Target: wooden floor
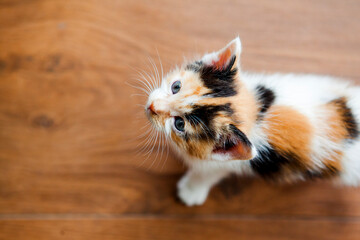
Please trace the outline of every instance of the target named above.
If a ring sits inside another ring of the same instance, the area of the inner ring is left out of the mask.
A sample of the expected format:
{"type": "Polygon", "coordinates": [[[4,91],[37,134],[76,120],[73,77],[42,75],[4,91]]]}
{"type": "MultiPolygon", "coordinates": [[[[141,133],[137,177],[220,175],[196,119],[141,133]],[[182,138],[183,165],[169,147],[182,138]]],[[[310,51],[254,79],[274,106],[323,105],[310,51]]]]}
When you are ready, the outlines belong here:
{"type": "Polygon", "coordinates": [[[171,153],[168,158],[156,156],[156,150],[148,159],[136,153],[141,139],[136,139],[146,121],[140,106],[146,100],[140,96],[132,95],[135,91],[125,83],[133,80],[137,68],[149,71],[149,57],[158,62],[158,52],[166,70],[182,62],[183,58],[220,48],[239,34],[243,43],[242,65],[244,69],[256,71],[309,72],[339,76],[360,82],[360,2],[356,0],[310,0],[288,1],[279,0],[205,1],[180,1],[150,0],[146,1],[96,0],[0,0],[0,240],[114,239],[274,239],[332,239],[351,240],[360,239],[360,189],[337,188],[326,182],[304,183],[293,186],[275,186],[259,180],[234,178],[225,180],[211,192],[209,199],[203,207],[186,208],[175,199],[175,183],[186,169],[171,153]]]}

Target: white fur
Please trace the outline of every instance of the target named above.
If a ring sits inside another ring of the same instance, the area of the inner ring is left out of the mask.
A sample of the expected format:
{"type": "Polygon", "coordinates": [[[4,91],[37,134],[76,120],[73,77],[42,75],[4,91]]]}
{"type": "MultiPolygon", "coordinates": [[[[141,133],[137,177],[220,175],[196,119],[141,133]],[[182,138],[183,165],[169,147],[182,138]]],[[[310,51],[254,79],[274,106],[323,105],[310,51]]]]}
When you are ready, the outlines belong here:
{"type": "Polygon", "coordinates": [[[186,173],[181,179],[178,183],[177,188],[178,186],[178,195],[181,200],[188,206],[199,205],[203,204],[207,197],[211,187],[228,174],[228,171],[225,169],[215,169],[215,171],[211,171],[209,168],[206,172],[202,171],[198,171],[195,167],[186,173]]]}

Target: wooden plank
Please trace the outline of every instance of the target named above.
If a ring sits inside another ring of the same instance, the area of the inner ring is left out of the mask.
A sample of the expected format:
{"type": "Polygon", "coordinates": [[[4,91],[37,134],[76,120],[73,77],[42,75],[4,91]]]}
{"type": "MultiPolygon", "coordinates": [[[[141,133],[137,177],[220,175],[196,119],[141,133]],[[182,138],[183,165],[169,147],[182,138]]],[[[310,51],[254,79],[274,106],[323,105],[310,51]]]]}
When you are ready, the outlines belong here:
{"type": "Polygon", "coordinates": [[[237,214],[275,215],[322,216],[359,216],[359,190],[350,188],[335,188],[326,183],[308,183],[291,186],[273,186],[260,181],[245,179],[229,179],[213,190],[208,201],[202,207],[188,208],[177,202],[175,195],[175,186],[178,175],[159,174],[128,168],[120,164],[109,164],[109,167],[102,171],[79,169],[74,170],[40,171],[32,173],[28,171],[26,176],[17,175],[13,182],[8,181],[9,185],[3,185],[1,189],[1,203],[0,208],[2,213],[119,213],[141,213],[178,214],[182,215],[191,214],[201,214],[205,215],[218,213],[237,214]],[[22,177],[33,180],[19,182],[15,180],[22,177]]]}
{"type": "Polygon", "coordinates": [[[336,75],[359,79],[360,51],[360,28],[359,2],[354,0],[344,1],[327,0],[315,1],[239,1],[226,4],[220,1],[68,1],[1,1],[0,8],[0,214],[41,213],[153,213],[187,215],[221,213],[267,215],[317,216],[360,216],[360,189],[336,188],[325,182],[299,184],[294,186],[274,186],[248,179],[226,181],[213,191],[208,202],[203,207],[187,208],[176,202],[174,193],[176,181],[184,170],[179,162],[171,155],[165,164],[165,156],[160,158],[154,153],[148,158],[136,155],[138,140],[128,141],[139,133],[146,120],[135,118],[143,112],[135,105],[144,103],[144,97],[129,97],[134,91],[125,83],[135,72],[132,67],[147,69],[147,57],[157,58],[157,47],[166,69],[182,60],[183,54],[192,56],[193,52],[202,52],[220,48],[237,34],[241,36],[244,45],[243,64],[245,69],[264,71],[279,71],[312,72],[336,75]]]}
{"type": "Polygon", "coordinates": [[[58,220],[59,219],[41,220],[0,220],[0,240],[6,240],[11,239],[15,240],[20,239],[34,240],[49,239],[55,240],[60,239],[89,239],[116,240],[120,239],[165,240],[171,239],[175,240],[179,239],[250,239],[257,240],[261,239],[278,240],[286,240],[290,239],[297,240],[310,239],[323,240],[358,240],[360,236],[360,225],[359,221],[344,220],[319,220],[269,219],[201,219],[181,218],[183,219],[165,218],[160,219],[135,217],[136,218],[104,219],[100,220],[94,219],[58,220]]]}

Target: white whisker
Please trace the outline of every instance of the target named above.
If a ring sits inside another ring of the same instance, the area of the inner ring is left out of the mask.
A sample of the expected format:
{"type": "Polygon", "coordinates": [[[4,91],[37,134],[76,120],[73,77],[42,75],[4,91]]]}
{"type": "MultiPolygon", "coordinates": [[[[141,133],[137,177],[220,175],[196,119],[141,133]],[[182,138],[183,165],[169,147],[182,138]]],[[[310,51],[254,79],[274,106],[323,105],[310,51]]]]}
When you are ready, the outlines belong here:
{"type": "MultiPolygon", "coordinates": [[[[144,132],[133,139],[129,141],[134,141],[140,139],[149,134],[152,129],[150,128],[148,129],[144,132]]],[[[144,127],[148,127],[148,125],[146,125],[141,128],[143,129],[144,127]]]]}
{"type": "Polygon", "coordinates": [[[149,58],[150,62],[153,67],[155,74],[157,86],[160,86],[160,76],[156,65],[153,59],[151,58],[149,58]]]}
{"type": "Polygon", "coordinates": [[[142,91],[147,94],[151,93],[150,92],[142,87],[133,85],[128,82],[126,82],[124,83],[134,88],[142,91]]]}
{"type": "Polygon", "coordinates": [[[141,69],[138,71],[137,71],[140,76],[144,82],[144,85],[146,82],[146,86],[147,85],[150,92],[154,90],[154,88],[152,84],[151,83],[151,78],[148,73],[141,69]],[[147,75],[147,79],[146,77],[147,75]]]}
{"type": "Polygon", "coordinates": [[[151,64],[150,59],[150,57],[148,57],[148,61],[150,62],[148,63],[146,63],[146,64],[151,74],[151,79],[153,84],[154,90],[156,87],[156,77],[155,73],[156,74],[152,65],[151,65],[148,64],[150,63],[151,64]]]}
{"type": "MultiPolygon", "coordinates": [[[[143,161],[141,165],[141,166],[148,160],[151,155],[151,154],[153,151],[155,147],[158,137],[159,133],[157,131],[156,133],[156,137],[154,141],[153,140],[151,149],[148,150],[145,154],[145,156],[147,156],[143,161]]],[[[148,169],[149,171],[149,168],[148,169]]]]}
{"type": "Polygon", "coordinates": [[[162,61],[161,61],[159,53],[157,48],[156,47],[157,56],[158,54],[158,59],[161,69],[161,80],[162,80],[164,76],[163,72],[163,68],[162,61]]]}
{"type": "Polygon", "coordinates": [[[145,108],[146,105],[144,104],[137,104],[135,105],[143,108],[145,108]]]}
{"type": "MultiPolygon", "coordinates": [[[[141,69],[140,68],[138,72],[145,81],[146,79],[146,81],[150,87],[150,88],[152,92],[155,88],[154,83],[153,85],[153,81],[154,81],[152,76],[149,76],[151,75],[147,72],[141,69]]],[[[149,68],[148,64],[147,67],[148,68],[149,68]]]]}
{"type": "Polygon", "coordinates": [[[149,95],[143,94],[131,94],[130,97],[142,96],[146,97],[149,95]]]}
{"type": "Polygon", "coordinates": [[[142,88],[143,86],[143,88],[148,90],[150,93],[152,89],[151,88],[147,79],[143,77],[140,73],[139,71],[137,76],[134,76],[133,80],[137,82],[135,83],[139,83],[142,88]]]}
{"type": "Polygon", "coordinates": [[[166,154],[165,161],[164,159],[161,169],[162,171],[167,161],[169,153],[169,145],[167,137],[165,135],[166,150],[166,154]]]}
{"type": "Polygon", "coordinates": [[[150,132],[148,137],[144,140],[139,143],[136,147],[140,147],[138,146],[142,145],[140,149],[139,150],[138,154],[144,153],[142,152],[146,150],[144,149],[147,149],[148,144],[151,142],[155,135],[154,134],[155,129],[153,127],[151,131],[152,132],[150,132]]]}
{"type": "Polygon", "coordinates": [[[134,80],[137,80],[135,81],[142,83],[140,84],[144,84],[142,85],[147,88],[150,93],[153,90],[150,83],[149,84],[149,80],[144,76],[142,72],[145,72],[141,69],[138,69],[131,67],[134,71],[136,71],[138,75],[136,76],[134,76],[134,80]],[[137,78],[140,77],[141,79],[137,78]]]}
{"type": "Polygon", "coordinates": [[[160,140],[159,138],[160,143],[157,143],[158,146],[157,147],[156,154],[152,163],[149,168],[150,170],[156,161],[158,162],[160,161],[157,161],[157,157],[158,157],[160,151],[159,151],[160,149],[162,137],[162,135],[163,134],[159,133],[159,136],[160,140]]]}

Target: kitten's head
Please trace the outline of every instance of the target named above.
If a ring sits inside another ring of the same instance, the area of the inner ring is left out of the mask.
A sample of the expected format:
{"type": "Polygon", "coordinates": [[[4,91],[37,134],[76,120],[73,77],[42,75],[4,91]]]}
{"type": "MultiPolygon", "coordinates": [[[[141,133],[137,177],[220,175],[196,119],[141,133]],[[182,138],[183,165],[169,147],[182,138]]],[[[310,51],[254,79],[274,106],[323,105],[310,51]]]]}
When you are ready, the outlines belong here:
{"type": "Polygon", "coordinates": [[[246,135],[251,127],[255,114],[255,102],[240,80],[240,64],[241,44],[240,39],[236,38],[225,47],[219,51],[205,55],[199,60],[172,71],[163,79],[160,87],[150,93],[145,111],[150,121],[158,130],[164,132],[175,146],[182,152],[195,159],[220,160],[245,160],[252,159],[256,154],[256,150],[246,135]]]}

